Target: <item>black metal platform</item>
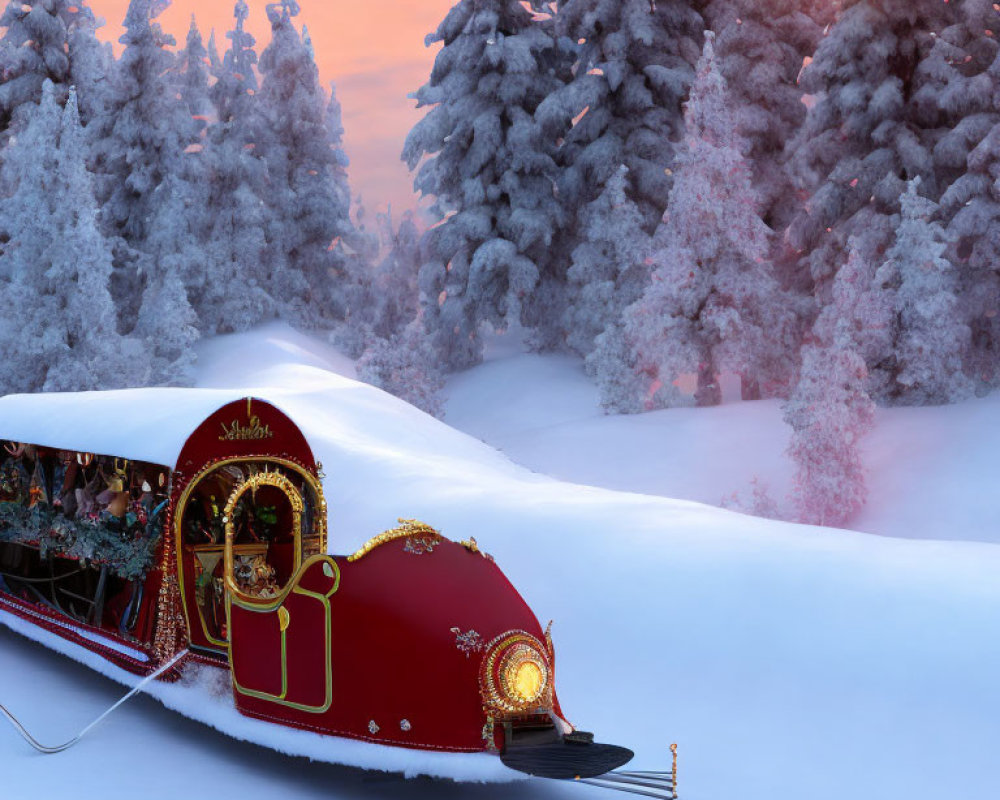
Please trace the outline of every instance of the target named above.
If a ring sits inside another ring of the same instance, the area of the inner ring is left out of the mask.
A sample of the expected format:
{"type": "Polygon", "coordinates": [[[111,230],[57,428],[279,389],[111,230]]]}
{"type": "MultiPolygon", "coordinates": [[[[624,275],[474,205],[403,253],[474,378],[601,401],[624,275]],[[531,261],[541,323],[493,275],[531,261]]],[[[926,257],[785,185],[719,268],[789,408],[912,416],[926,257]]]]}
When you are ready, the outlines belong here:
{"type": "Polygon", "coordinates": [[[501,756],[502,762],[508,767],[534,776],[558,779],[582,779],[603,775],[622,766],[633,758],[633,751],[620,746],[590,742],[576,742],[560,739],[553,742],[508,748],[501,756]]]}

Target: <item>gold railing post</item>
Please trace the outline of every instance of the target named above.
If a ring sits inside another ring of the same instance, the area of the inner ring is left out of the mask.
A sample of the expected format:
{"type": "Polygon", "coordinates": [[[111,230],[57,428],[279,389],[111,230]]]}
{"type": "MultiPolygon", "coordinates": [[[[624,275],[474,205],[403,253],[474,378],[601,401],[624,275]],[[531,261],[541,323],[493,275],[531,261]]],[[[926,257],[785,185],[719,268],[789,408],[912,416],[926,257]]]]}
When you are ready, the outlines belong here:
{"type": "Polygon", "coordinates": [[[674,800],[678,797],[677,786],[677,743],[673,743],[669,746],[672,753],[672,793],[674,800]]]}

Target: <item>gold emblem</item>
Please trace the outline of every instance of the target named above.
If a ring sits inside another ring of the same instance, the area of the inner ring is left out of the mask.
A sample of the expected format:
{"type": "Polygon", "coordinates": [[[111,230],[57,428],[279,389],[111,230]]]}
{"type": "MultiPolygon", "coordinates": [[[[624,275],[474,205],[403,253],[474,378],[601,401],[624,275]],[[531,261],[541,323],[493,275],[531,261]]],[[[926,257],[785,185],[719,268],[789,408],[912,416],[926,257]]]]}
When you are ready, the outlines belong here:
{"type": "Polygon", "coordinates": [[[241,424],[240,420],[234,420],[228,425],[221,423],[222,432],[219,436],[219,441],[252,440],[260,440],[273,438],[274,434],[269,425],[261,425],[260,420],[256,415],[251,415],[247,425],[241,424]]]}

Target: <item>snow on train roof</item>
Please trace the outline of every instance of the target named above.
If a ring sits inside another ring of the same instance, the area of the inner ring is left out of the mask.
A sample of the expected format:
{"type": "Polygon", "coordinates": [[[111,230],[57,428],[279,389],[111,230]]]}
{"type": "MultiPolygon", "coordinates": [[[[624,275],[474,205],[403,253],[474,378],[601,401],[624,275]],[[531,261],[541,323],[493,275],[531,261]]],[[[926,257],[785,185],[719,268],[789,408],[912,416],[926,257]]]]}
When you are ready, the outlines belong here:
{"type": "Polygon", "coordinates": [[[110,391],[8,395],[0,398],[0,438],[55,448],[122,457],[167,466],[173,469],[184,443],[196,427],[215,411],[228,403],[246,397],[246,391],[226,389],[145,388],[110,391]]]}

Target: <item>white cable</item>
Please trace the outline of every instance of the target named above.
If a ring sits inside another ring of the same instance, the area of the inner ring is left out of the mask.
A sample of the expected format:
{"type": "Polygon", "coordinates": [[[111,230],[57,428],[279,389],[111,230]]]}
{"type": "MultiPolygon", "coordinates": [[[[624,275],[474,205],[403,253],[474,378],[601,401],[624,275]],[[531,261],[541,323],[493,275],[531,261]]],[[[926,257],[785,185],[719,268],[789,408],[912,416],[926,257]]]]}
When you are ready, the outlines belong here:
{"type": "Polygon", "coordinates": [[[74,738],[58,746],[46,746],[39,743],[9,711],[6,707],[0,704],[0,711],[11,723],[31,746],[43,754],[52,754],[61,752],[71,747],[80,741],[86,734],[106,717],[140,691],[145,685],[159,677],[173,667],[189,653],[184,649],[168,662],[144,678],[125,695],[77,734],[74,738]]]}

